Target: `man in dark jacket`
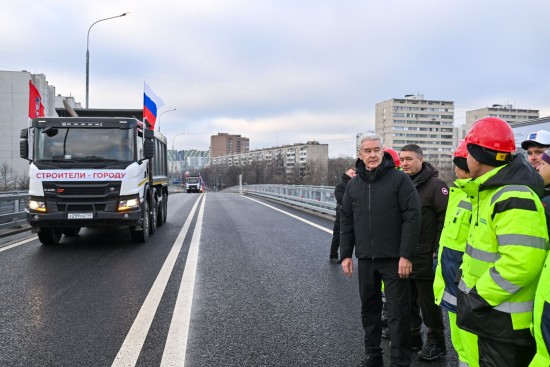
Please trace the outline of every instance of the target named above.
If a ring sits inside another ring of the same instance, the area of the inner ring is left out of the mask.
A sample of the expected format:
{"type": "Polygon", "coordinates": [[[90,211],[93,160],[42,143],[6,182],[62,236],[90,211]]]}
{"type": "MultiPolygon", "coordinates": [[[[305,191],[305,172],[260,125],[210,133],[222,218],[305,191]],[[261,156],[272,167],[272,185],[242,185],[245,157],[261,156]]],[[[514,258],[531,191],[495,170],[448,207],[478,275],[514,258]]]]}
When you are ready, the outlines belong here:
{"type": "Polygon", "coordinates": [[[410,179],[403,172],[396,170],[391,154],[383,152],[383,142],[378,134],[367,134],[360,138],[360,158],[356,161],[357,176],[348,183],[340,211],[341,224],[340,250],[344,274],[351,277],[353,272],[352,256],[354,251],[358,261],[358,273],[361,304],[361,314],[364,333],[365,355],[359,366],[365,367],[383,366],[382,351],[380,347],[382,327],[381,318],[382,302],[380,281],[384,281],[391,345],[391,366],[409,366],[411,362],[410,317],[410,288],[409,277],[413,269],[412,259],[415,254],[420,228],[420,205],[417,193],[410,179]]]}
{"type": "Polygon", "coordinates": [[[330,253],[330,262],[335,263],[340,263],[340,259],[338,258],[338,254],[340,234],[340,209],[345,191],[348,181],[355,177],[356,172],[354,167],[348,167],[341,177],[341,181],[335,186],[334,195],[337,202],[335,212],[336,210],[336,215],[334,224],[333,229],[333,236],[331,244],[330,253]]]}
{"type": "Polygon", "coordinates": [[[411,278],[411,333],[413,350],[420,350],[418,357],[425,360],[434,360],[446,354],[444,327],[441,308],[434,302],[433,283],[435,278],[434,267],[434,259],[436,259],[441,232],[443,228],[445,215],[447,207],[449,190],[447,185],[438,178],[438,170],[429,163],[423,161],[423,151],[417,144],[408,144],[401,148],[400,156],[402,169],[411,179],[419,195],[421,207],[421,233],[418,243],[417,255],[412,259],[415,265],[411,278]],[[427,342],[423,345],[421,330],[422,321],[428,329],[427,342]]]}

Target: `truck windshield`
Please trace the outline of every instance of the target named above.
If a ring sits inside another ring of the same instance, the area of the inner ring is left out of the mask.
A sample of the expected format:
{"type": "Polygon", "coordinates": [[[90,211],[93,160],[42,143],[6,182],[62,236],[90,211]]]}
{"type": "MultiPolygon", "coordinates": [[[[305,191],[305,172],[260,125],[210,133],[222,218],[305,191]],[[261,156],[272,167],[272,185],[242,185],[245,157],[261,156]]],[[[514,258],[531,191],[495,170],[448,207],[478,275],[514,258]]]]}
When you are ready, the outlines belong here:
{"type": "Polygon", "coordinates": [[[46,127],[45,129],[35,129],[35,159],[38,161],[87,161],[91,162],[112,161],[134,161],[135,139],[134,131],[129,129],[108,129],[64,127],[46,127]]]}
{"type": "Polygon", "coordinates": [[[186,182],[189,184],[194,184],[199,183],[199,177],[188,177],[186,182]]]}

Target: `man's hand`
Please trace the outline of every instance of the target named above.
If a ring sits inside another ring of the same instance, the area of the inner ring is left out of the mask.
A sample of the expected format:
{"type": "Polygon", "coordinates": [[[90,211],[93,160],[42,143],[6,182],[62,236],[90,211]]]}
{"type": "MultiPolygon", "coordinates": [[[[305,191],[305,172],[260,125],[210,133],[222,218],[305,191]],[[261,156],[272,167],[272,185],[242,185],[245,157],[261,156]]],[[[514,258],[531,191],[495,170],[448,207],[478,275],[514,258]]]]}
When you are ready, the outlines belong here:
{"type": "Polygon", "coordinates": [[[347,276],[351,278],[353,273],[353,263],[352,258],[343,258],[341,262],[342,268],[344,272],[346,275],[347,276]]]}
{"type": "Polygon", "coordinates": [[[409,278],[409,277],[412,272],[412,262],[404,257],[400,257],[398,268],[398,273],[400,278],[409,278]]]}

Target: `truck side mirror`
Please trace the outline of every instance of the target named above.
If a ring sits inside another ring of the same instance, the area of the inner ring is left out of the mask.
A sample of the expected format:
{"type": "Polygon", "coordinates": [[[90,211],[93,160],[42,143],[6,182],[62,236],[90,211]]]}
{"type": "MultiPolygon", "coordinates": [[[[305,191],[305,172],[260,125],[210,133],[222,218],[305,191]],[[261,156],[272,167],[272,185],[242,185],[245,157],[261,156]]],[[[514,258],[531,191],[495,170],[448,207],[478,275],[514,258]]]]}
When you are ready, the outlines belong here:
{"type": "Polygon", "coordinates": [[[148,159],[154,157],[155,149],[155,142],[154,140],[146,139],[144,142],[144,158],[148,159]]]}
{"type": "Polygon", "coordinates": [[[20,142],[20,157],[24,159],[28,159],[29,154],[28,151],[28,129],[26,128],[21,130],[20,134],[20,138],[22,139],[20,142]]]}
{"type": "Polygon", "coordinates": [[[24,159],[28,159],[28,140],[26,139],[20,141],[20,157],[24,159]]]}
{"type": "Polygon", "coordinates": [[[144,138],[147,139],[154,139],[154,130],[146,129],[144,131],[144,138]]]}

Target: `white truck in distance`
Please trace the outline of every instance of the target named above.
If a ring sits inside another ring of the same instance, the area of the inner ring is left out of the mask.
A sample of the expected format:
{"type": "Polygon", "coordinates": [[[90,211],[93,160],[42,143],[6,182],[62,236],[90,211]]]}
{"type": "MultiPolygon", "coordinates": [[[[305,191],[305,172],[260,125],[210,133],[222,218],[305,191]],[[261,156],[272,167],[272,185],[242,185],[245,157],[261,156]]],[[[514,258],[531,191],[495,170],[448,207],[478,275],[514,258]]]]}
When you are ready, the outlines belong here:
{"type": "Polygon", "coordinates": [[[33,118],[30,127],[21,131],[20,156],[29,161],[29,200],[27,210],[27,219],[43,245],[58,244],[63,236],[77,236],[82,227],[128,227],[133,242],[146,242],[151,234],[166,221],[167,213],[168,189],[166,139],[160,132],[146,128],[141,121],[134,118],[90,117],[33,118]]]}

